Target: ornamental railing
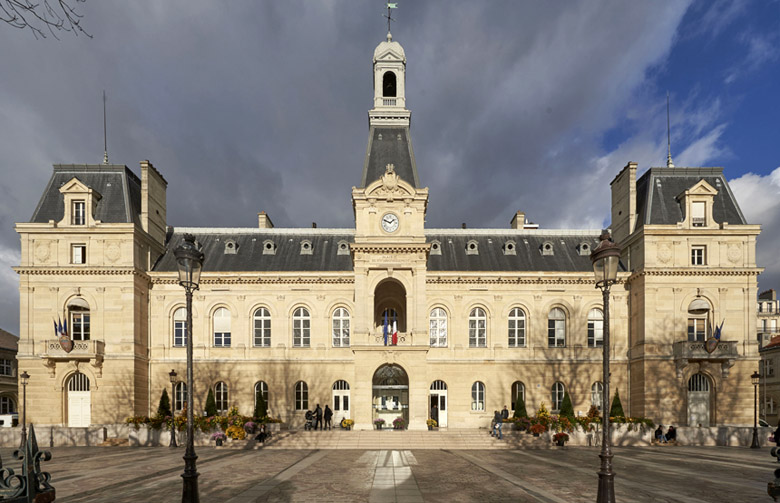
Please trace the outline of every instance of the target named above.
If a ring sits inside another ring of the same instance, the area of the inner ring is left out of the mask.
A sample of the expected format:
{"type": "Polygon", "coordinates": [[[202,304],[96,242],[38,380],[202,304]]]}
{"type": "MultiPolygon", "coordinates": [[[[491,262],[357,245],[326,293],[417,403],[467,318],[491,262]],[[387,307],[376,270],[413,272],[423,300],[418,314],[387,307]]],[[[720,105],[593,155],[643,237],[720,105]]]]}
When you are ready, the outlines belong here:
{"type": "Polygon", "coordinates": [[[104,342],[99,340],[79,340],[73,341],[73,347],[70,352],[66,352],[61,345],[59,340],[54,339],[44,341],[43,356],[47,358],[87,358],[91,359],[102,358],[104,354],[104,342]]]}
{"type": "Polygon", "coordinates": [[[673,344],[673,357],[676,364],[678,377],[682,377],[683,369],[692,361],[707,361],[720,363],[723,377],[727,377],[730,369],[739,357],[738,346],[737,341],[722,341],[718,343],[714,351],[710,354],[706,349],[706,342],[679,341],[673,344]]]}

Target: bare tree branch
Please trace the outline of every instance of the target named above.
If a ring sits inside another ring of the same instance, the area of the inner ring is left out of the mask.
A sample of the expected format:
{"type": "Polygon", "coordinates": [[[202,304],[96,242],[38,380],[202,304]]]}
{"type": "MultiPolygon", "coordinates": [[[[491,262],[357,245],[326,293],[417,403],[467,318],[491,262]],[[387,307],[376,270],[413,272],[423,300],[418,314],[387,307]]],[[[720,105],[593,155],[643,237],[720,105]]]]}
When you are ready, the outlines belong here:
{"type": "Polygon", "coordinates": [[[83,29],[80,23],[83,16],[77,12],[74,3],[83,3],[87,0],[0,0],[0,20],[15,28],[22,29],[29,28],[32,32],[36,39],[46,37],[45,29],[55,38],[59,40],[56,31],[72,32],[77,37],[80,33],[92,39],[92,36],[83,29]]]}

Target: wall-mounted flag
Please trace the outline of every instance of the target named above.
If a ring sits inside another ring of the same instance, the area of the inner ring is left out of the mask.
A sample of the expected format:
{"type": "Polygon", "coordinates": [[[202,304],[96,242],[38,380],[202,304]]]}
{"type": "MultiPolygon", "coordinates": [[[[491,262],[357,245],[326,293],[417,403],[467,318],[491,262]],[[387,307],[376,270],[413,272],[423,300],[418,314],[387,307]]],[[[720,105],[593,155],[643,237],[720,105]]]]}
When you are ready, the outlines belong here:
{"type": "Polygon", "coordinates": [[[716,325],[713,332],[713,336],[708,339],[705,343],[705,349],[708,353],[712,353],[716,350],[721,338],[722,328],[725,322],[725,318],[719,326],[716,325]]]}
{"type": "Polygon", "coordinates": [[[67,320],[64,322],[58,318],[58,321],[54,322],[55,336],[58,340],[62,348],[66,353],[70,353],[73,348],[73,342],[69,336],[67,328],[67,320]]]}

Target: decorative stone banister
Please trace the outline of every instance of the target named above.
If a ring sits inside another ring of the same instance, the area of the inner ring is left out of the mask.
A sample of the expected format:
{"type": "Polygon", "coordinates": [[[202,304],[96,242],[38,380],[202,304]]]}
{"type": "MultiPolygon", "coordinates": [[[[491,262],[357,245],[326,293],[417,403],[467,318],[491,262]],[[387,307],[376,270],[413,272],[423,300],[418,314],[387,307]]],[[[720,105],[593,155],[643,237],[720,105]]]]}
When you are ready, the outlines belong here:
{"type": "Polygon", "coordinates": [[[737,341],[723,341],[719,342],[716,348],[712,353],[708,353],[705,347],[705,342],[678,341],[673,344],[673,358],[675,362],[678,379],[683,377],[683,369],[687,366],[689,362],[695,361],[718,362],[721,364],[721,371],[724,378],[728,377],[730,369],[739,357],[737,341]]]}
{"type": "Polygon", "coordinates": [[[41,356],[50,373],[54,374],[57,362],[78,361],[89,361],[99,378],[102,374],[102,368],[105,352],[105,345],[104,341],[98,340],[79,340],[73,341],[73,349],[69,352],[64,351],[58,339],[51,339],[43,341],[41,356]]]}

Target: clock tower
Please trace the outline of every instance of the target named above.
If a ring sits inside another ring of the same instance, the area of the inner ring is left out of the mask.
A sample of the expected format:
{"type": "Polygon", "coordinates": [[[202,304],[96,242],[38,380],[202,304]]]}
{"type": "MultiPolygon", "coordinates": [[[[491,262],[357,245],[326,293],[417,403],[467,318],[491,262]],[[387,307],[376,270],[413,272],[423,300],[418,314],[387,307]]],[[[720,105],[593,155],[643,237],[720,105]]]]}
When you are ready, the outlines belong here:
{"type": "Polygon", "coordinates": [[[424,225],[428,199],[428,189],[420,187],[410,133],[411,112],[406,108],[405,85],[406,58],[403,47],[388,33],[387,38],[375,48],[373,60],[374,90],[373,107],[369,112],[369,138],[360,186],[351,189],[355,219],[355,239],[351,246],[355,277],[355,320],[353,332],[357,340],[375,341],[383,335],[385,317],[395,322],[406,347],[420,345],[429,346],[427,328],[425,282],[429,246],[426,242],[424,225]]]}

